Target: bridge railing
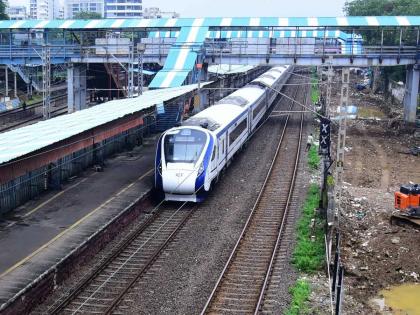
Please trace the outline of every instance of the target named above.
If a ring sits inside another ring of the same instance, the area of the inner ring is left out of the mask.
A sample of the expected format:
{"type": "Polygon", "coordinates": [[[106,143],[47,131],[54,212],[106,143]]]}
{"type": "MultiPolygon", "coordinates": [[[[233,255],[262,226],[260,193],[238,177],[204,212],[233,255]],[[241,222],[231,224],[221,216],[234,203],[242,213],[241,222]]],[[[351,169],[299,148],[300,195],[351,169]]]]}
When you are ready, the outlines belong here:
{"type": "MultiPolygon", "coordinates": [[[[358,43],[347,42],[339,44],[323,44],[311,39],[300,39],[273,41],[268,38],[254,39],[250,38],[220,41],[208,40],[202,45],[195,43],[181,43],[159,42],[145,43],[146,47],[144,57],[148,60],[165,58],[171,48],[187,49],[201,53],[211,58],[223,59],[223,57],[281,57],[296,57],[303,58],[337,56],[360,58],[377,58],[416,59],[420,58],[420,50],[418,46],[363,46],[358,43]]],[[[42,52],[47,46],[50,51],[52,59],[60,59],[66,61],[79,58],[83,62],[89,57],[106,58],[111,62],[118,62],[118,58],[132,58],[137,59],[136,47],[132,43],[124,45],[94,45],[90,46],[74,45],[50,45],[46,46],[38,45],[25,46],[21,45],[0,45],[0,58],[11,63],[17,59],[31,59],[38,60],[42,59],[42,52]]]]}

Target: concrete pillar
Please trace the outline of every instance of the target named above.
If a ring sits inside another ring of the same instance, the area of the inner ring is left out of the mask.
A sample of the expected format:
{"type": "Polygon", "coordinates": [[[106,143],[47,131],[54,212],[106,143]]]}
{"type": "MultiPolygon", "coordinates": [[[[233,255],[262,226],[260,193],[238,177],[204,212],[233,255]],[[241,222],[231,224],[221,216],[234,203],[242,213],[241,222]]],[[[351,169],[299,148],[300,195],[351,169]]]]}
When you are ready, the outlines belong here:
{"type": "Polygon", "coordinates": [[[17,74],[18,73],[14,72],[14,97],[16,98],[18,97],[17,84],[17,74]]]}
{"type": "Polygon", "coordinates": [[[87,90],[86,79],[86,65],[78,64],[71,64],[67,70],[67,84],[68,96],[67,100],[68,104],[68,113],[84,109],[86,108],[86,94],[87,90]]]}
{"type": "Polygon", "coordinates": [[[408,69],[407,68],[406,81],[406,91],[404,99],[404,119],[405,121],[414,123],[416,119],[417,104],[418,100],[419,86],[420,72],[417,65],[408,69]]]}
{"type": "Polygon", "coordinates": [[[9,92],[8,77],[8,68],[6,65],[5,70],[5,97],[8,97],[9,96],[9,92]]]}

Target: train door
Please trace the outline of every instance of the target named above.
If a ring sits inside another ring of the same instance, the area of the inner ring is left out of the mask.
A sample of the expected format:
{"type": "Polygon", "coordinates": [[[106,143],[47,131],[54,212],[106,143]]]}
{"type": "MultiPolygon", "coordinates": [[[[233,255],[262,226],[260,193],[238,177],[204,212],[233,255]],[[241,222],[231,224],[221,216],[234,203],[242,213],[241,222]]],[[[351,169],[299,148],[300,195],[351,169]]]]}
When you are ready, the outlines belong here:
{"type": "Polygon", "coordinates": [[[226,159],[226,152],[226,134],[224,134],[219,138],[218,147],[218,165],[219,171],[224,167],[226,159]]]}

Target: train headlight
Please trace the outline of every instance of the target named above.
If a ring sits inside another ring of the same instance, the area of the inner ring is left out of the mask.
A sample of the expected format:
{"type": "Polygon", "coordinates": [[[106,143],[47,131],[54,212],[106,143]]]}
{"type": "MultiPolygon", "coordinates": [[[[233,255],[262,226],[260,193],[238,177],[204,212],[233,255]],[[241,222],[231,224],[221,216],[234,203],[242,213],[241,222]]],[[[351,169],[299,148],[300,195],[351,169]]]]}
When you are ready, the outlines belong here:
{"type": "Polygon", "coordinates": [[[204,165],[205,164],[201,163],[198,170],[198,176],[202,174],[204,171],[204,165]]]}

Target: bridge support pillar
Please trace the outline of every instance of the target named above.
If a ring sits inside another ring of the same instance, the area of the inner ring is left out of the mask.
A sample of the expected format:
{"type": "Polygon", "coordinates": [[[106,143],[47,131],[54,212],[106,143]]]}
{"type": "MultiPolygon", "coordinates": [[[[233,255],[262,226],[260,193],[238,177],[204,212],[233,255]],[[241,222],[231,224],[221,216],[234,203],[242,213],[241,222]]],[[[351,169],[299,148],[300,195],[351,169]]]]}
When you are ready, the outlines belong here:
{"type": "Polygon", "coordinates": [[[86,77],[86,65],[77,64],[71,64],[67,70],[67,85],[68,95],[67,100],[69,113],[76,111],[81,110],[86,108],[86,94],[87,90],[86,77]]]}
{"type": "Polygon", "coordinates": [[[404,99],[404,119],[405,121],[414,123],[416,119],[416,114],[418,103],[419,86],[420,74],[420,70],[419,65],[416,65],[407,69],[406,80],[406,91],[404,99]]]}

